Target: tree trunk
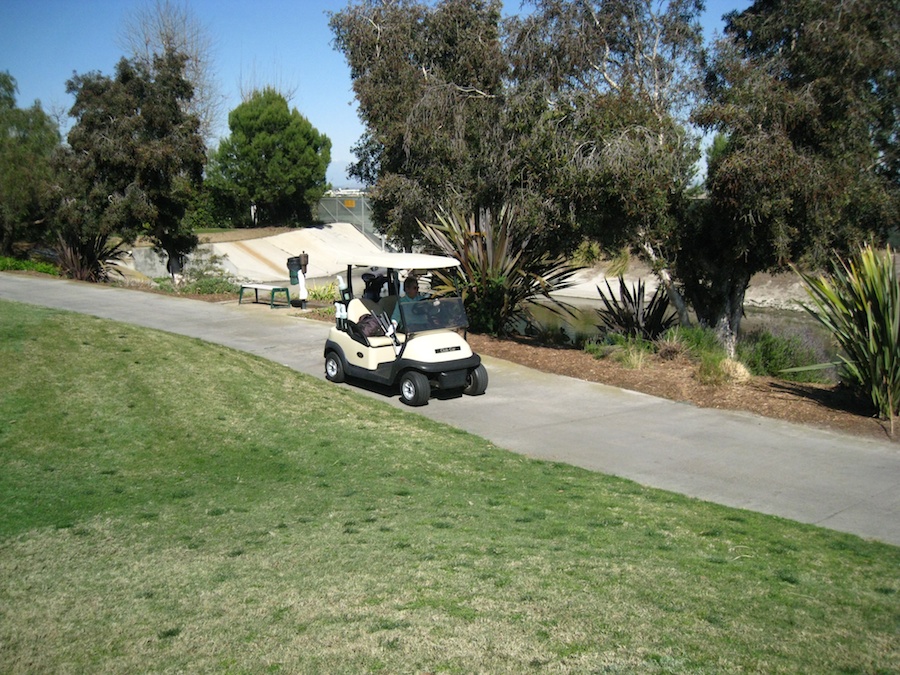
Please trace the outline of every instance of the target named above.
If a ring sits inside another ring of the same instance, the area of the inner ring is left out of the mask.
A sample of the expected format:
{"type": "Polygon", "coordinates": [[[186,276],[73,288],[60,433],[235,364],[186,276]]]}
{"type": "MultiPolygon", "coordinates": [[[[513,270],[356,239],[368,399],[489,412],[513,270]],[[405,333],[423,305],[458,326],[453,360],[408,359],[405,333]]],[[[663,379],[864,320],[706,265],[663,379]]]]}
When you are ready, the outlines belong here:
{"type": "Polygon", "coordinates": [[[705,278],[686,280],[687,295],[696,313],[700,324],[715,329],[730,359],[735,357],[737,339],[743,314],[743,302],[751,275],[749,269],[736,266],[720,274],[710,275],[705,278]]]}
{"type": "Polygon", "coordinates": [[[724,347],[729,358],[734,359],[736,352],[736,343],[740,328],[740,324],[743,314],[743,303],[746,291],[749,284],[750,275],[742,270],[736,272],[728,281],[727,288],[723,289],[723,302],[720,315],[715,323],[717,334],[724,347]]]}
{"type": "Polygon", "coordinates": [[[667,292],[670,302],[674,306],[679,317],[679,322],[682,327],[691,327],[691,322],[686,303],[684,298],[675,285],[668,270],[663,268],[657,274],[661,280],[667,292]]]}
{"type": "Polygon", "coordinates": [[[657,263],[660,261],[654,249],[648,242],[643,242],[642,248],[652,264],[655,273],[660,280],[667,293],[670,303],[674,306],[679,317],[680,325],[684,327],[691,327],[691,321],[685,300],[673,281],[671,274],[667,266],[664,266],[657,269],[657,263]]]}
{"type": "Polygon", "coordinates": [[[13,242],[12,229],[2,228],[2,235],[0,235],[0,255],[11,256],[13,252],[13,242]]]}

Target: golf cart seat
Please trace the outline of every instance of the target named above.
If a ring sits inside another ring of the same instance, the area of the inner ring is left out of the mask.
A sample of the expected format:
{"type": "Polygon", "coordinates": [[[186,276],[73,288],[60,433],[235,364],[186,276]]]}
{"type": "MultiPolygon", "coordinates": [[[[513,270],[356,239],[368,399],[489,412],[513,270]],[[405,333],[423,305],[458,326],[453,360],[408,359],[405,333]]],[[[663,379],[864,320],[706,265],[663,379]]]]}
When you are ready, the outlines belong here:
{"type": "Polygon", "coordinates": [[[361,316],[365,314],[374,314],[378,313],[378,303],[366,298],[353,298],[347,306],[347,316],[348,320],[354,323],[358,322],[361,316]]]}
{"type": "Polygon", "coordinates": [[[349,326],[349,332],[352,338],[362,344],[372,347],[392,347],[393,343],[392,339],[384,335],[380,335],[368,336],[363,333],[359,326],[360,319],[367,314],[379,317],[382,311],[378,303],[366,298],[354,298],[349,303],[347,309],[347,315],[349,326]]]}
{"type": "Polygon", "coordinates": [[[400,297],[396,295],[389,295],[381,298],[380,303],[381,311],[385,313],[389,318],[393,316],[394,310],[400,297]]]}

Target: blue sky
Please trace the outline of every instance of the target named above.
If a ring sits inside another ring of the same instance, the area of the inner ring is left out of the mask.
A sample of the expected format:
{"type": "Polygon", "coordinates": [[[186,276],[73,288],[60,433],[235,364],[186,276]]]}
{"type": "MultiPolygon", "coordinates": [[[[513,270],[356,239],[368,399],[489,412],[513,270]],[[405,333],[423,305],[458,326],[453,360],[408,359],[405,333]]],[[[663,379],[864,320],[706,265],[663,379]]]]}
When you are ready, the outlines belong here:
{"type": "MultiPolygon", "coordinates": [[[[344,167],[354,159],[350,149],[363,133],[357,116],[348,69],[342,55],[332,48],[327,11],[336,12],[347,6],[347,0],[187,0],[189,7],[205,26],[214,44],[215,75],[225,99],[221,136],[227,135],[227,113],[240,103],[240,87],[272,85],[282,91],[294,91],[290,103],[332,140],[332,162],[327,179],[336,187],[351,185],[344,167]]],[[[118,43],[125,19],[139,7],[152,5],[153,0],[3,0],[0,16],[0,71],[8,70],[18,83],[17,105],[25,108],[38,99],[46,111],[66,111],[73,101],[65,92],[65,82],[75,73],[98,71],[111,76],[117,62],[125,53],[118,43]]],[[[730,10],[747,8],[750,0],[708,0],[704,23],[708,39],[722,28],[721,16],[730,10]]],[[[506,0],[506,7],[513,12],[518,6],[518,0],[506,0]]]]}

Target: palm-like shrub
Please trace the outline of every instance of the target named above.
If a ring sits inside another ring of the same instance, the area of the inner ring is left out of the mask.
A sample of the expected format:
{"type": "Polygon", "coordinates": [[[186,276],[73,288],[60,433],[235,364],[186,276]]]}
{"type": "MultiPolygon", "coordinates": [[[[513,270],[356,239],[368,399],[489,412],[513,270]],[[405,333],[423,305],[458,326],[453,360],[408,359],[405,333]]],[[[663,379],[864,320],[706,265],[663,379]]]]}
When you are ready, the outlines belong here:
{"type": "Polygon", "coordinates": [[[419,223],[423,234],[433,247],[442,253],[460,260],[461,266],[456,272],[436,273],[437,282],[432,286],[437,293],[456,292],[463,298],[472,331],[501,336],[512,331],[517,321],[528,319],[528,304],[541,297],[553,301],[548,293],[571,286],[574,273],[580,269],[563,258],[554,256],[532,243],[528,232],[519,225],[519,210],[506,204],[497,214],[486,209],[466,216],[457,210],[438,209],[435,224],[419,223]]]}
{"type": "Polygon", "coordinates": [[[802,305],[810,314],[830,331],[841,348],[840,361],[842,380],[872,402],[881,417],[890,420],[893,435],[894,418],[900,413],[900,285],[891,248],[879,252],[867,245],[852,259],[845,261],[839,258],[832,263],[831,275],[814,277],[798,271],[815,306],[802,305]]]}
{"type": "Polygon", "coordinates": [[[646,298],[645,285],[641,279],[630,291],[625,284],[623,277],[619,276],[620,293],[617,299],[607,281],[608,296],[597,286],[604,307],[596,310],[601,322],[597,327],[602,331],[652,341],[657,339],[676,323],[677,315],[670,310],[667,295],[660,286],[647,302],[646,298]]]}
{"type": "Polygon", "coordinates": [[[113,242],[108,235],[100,234],[81,236],[74,231],[58,237],[58,256],[57,263],[63,275],[76,280],[96,282],[104,282],[109,280],[109,273],[111,264],[125,256],[126,252],[118,240],[113,242]]]}

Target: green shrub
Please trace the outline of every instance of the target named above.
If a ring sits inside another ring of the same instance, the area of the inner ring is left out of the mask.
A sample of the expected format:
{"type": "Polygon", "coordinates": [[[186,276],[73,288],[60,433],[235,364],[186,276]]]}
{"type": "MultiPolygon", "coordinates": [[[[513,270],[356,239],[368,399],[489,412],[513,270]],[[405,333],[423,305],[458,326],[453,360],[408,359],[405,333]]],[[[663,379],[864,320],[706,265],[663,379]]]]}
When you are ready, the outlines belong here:
{"type": "Polygon", "coordinates": [[[154,278],[157,290],[167,293],[175,294],[208,295],[238,294],[241,286],[227,277],[205,276],[192,280],[188,280],[181,284],[176,286],[171,277],[154,278]]]}
{"type": "Polygon", "coordinates": [[[659,345],[665,342],[667,351],[676,352],[679,348],[675,345],[680,345],[684,353],[699,362],[697,369],[697,379],[703,384],[718,386],[734,379],[730,361],[724,347],[713,329],[697,326],[695,327],[678,327],[668,330],[657,343],[659,345]]]}
{"type": "Polygon", "coordinates": [[[203,295],[214,295],[236,293],[240,292],[240,285],[227,278],[212,276],[205,276],[189,281],[180,287],[179,291],[185,293],[203,295]]]}
{"type": "Polygon", "coordinates": [[[580,266],[589,267],[597,264],[602,260],[603,252],[598,243],[584,239],[579,245],[572,255],[573,260],[580,266]]]}
{"type": "Polygon", "coordinates": [[[730,378],[727,371],[723,365],[728,360],[723,348],[721,355],[713,352],[704,352],[700,357],[700,363],[697,370],[697,378],[702,384],[718,386],[727,382],[730,378]]]}
{"type": "Polygon", "coordinates": [[[32,271],[46,274],[55,275],[59,275],[59,270],[56,265],[47,262],[17,259],[12,257],[0,256],[0,271],[32,271]]]}
{"type": "Polygon", "coordinates": [[[569,346],[573,344],[573,340],[566,331],[565,327],[557,321],[541,322],[532,319],[527,322],[524,331],[525,335],[534,338],[536,342],[542,345],[559,346],[569,346]]]}
{"type": "Polygon", "coordinates": [[[158,289],[168,293],[206,295],[237,294],[240,290],[240,284],[234,279],[226,274],[220,266],[221,257],[209,253],[199,248],[191,257],[184,269],[182,283],[176,286],[171,277],[165,277],[154,279],[158,289]]]}
{"type": "Polygon", "coordinates": [[[813,365],[820,361],[814,349],[808,345],[797,335],[777,335],[765,329],[757,329],[748,333],[739,340],[737,347],[737,358],[745,364],[753,375],[777,377],[795,381],[818,382],[829,381],[823,371],[813,370],[782,372],[789,369],[813,365]]]}
{"type": "Polygon", "coordinates": [[[646,361],[646,357],[655,352],[655,346],[653,342],[639,338],[630,337],[616,333],[608,333],[600,338],[588,341],[583,345],[583,349],[597,359],[610,357],[628,367],[641,367],[646,361]]]}
{"type": "Polygon", "coordinates": [[[686,355],[688,351],[685,345],[668,333],[659,338],[654,342],[657,355],[664,361],[673,360],[682,356],[686,355]]]}
{"type": "Polygon", "coordinates": [[[678,327],[672,328],[665,333],[663,339],[669,341],[681,343],[685,348],[690,356],[701,360],[705,354],[720,359],[727,357],[723,346],[713,329],[697,326],[695,327],[678,327]]]}
{"type": "Polygon", "coordinates": [[[900,284],[891,248],[879,252],[867,244],[848,262],[838,258],[832,263],[830,276],[814,277],[798,271],[813,302],[813,306],[802,305],[816,320],[829,329],[843,352],[839,354],[842,380],[871,402],[881,417],[890,420],[893,434],[894,419],[900,412],[900,284]]]}
{"type": "Polygon", "coordinates": [[[158,277],[153,279],[153,281],[156,285],[156,290],[158,290],[167,293],[175,293],[179,292],[174,283],[171,277],[158,277]]]}
{"type": "Polygon", "coordinates": [[[62,275],[77,280],[95,282],[106,282],[110,280],[109,272],[114,263],[122,259],[126,254],[121,241],[104,234],[92,236],[83,236],[76,231],[59,234],[57,247],[59,269],[62,275]]]}
{"type": "Polygon", "coordinates": [[[333,281],[320,286],[313,286],[307,287],[308,295],[309,300],[324,302],[332,302],[338,299],[337,282],[333,281]]]}
{"type": "Polygon", "coordinates": [[[643,368],[650,356],[651,352],[645,349],[638,343],[632,343],[612,353],[612,357],[616,362],[629,369],[637,370],[643,368]]]}
{"type": "Polygon", "coordinates": [[[592,340],[585,343],[583,348],[587,353],[591,355],[596,359],[602,359],[607,357],[621,348],[617,345],[607,344],[601,341],[592,340]]]}

